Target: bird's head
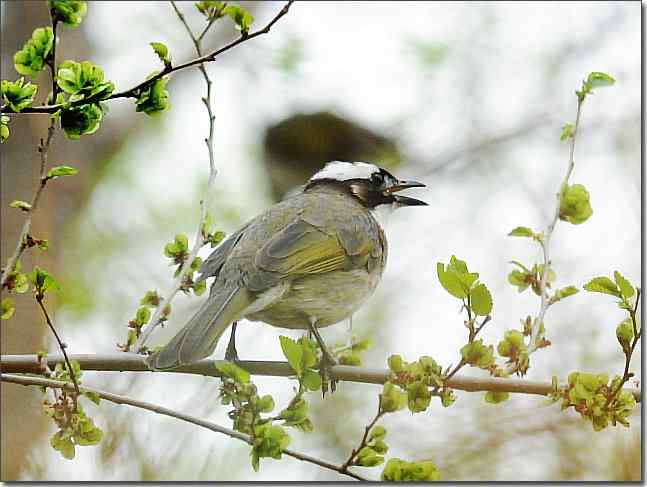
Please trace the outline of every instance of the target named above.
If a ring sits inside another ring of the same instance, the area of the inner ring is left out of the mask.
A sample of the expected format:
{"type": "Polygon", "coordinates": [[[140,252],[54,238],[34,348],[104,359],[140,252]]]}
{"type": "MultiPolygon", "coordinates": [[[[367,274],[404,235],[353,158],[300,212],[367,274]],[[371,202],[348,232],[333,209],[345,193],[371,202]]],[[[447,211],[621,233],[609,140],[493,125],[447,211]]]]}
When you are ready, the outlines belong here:
{"type": "Polygon", "coordinates": [[[414,181],[399,180],[386,170],[373,164],[362,162],[347,162],[335,161],[329,163],[322,169],[312,176],[306,186],[306,190],[319,185],[334,185],[343,187],[369,209],[376,209],[386,207],[393,209],[404,206],[427,206],[426,202],[399,194],[400,191],[410,188],[427,186],[422,183],[414,181]]]}

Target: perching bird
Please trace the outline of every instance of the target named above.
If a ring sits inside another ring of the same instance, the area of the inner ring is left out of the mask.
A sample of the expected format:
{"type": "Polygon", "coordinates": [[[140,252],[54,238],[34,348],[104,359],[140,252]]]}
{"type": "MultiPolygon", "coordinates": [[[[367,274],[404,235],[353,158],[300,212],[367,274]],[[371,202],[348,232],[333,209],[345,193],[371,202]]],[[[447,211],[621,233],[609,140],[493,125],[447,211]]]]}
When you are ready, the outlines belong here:
{"type": "Polygon", "coordinates": [[[381,278],[387,260],[387,240],[375,214],[391,211],[399,207],[425,205],[424,201],[396,194],[403,189],[426,186],[414,181],[400,181],[388,172],[372,164],[360,162],[351,163],[335,161],[329,163],[312,177],[300,192],[274,205],[227,238],[202,264],[200,280],[215,277],[208,299],[182,329],[160,350],[147,359],[148,367],[157,370],[171,369],[209,356],[230,324],[243,318],[285,328],[310,330],[318,340],[324,358],[330,364],[334,363],[317,330],[349,318],[374,291],[381,278]]]}

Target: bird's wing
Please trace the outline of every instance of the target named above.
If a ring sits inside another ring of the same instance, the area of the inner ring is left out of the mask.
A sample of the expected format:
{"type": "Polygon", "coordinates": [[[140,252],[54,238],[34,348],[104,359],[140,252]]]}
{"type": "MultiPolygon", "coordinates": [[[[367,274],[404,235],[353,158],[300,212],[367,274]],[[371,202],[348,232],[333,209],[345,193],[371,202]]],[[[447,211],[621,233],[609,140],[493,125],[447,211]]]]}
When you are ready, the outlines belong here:
{"type": "Polygon", "coordinates": [[[200,274],[199,281],[201,281],[211,277],[217,277],[222,267],[236,245],[240,240],[244,233],[248,225],[245,225],[218,245],[216,248],[202,264],[199,270],[200,274]]]}
{"type": "Polygon", "coordinates": [[[326,232],[299,216],[291,223],[267,241],[257,253],[253,263],[258,269],[283,275],[298,276],[353,269],[365,265],[373,245],[365,228],[359,225],[348,228],[342,225],[336,228],[334,232],[326,232]]]}

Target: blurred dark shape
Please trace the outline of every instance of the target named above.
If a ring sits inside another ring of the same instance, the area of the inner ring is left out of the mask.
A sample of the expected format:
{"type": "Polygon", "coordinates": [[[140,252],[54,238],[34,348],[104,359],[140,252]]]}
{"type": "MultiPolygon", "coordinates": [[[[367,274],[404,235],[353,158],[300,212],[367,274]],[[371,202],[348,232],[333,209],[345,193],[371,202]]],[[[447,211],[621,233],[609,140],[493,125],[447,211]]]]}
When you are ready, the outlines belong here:
{"type": "Polygon", "coordinates": [[[311,175],[324,166],[327,162],[335,160],[346,161],[369,161],[389,169],[395,168],[401,161],[401,155],[394,141],[354,122],[329,112],[317,112],[309,114],[296,114],[268,128],[264,138],[264,163],[270,177],[274,199],[279,200],[290,190],[305,183],[311,175]]]}

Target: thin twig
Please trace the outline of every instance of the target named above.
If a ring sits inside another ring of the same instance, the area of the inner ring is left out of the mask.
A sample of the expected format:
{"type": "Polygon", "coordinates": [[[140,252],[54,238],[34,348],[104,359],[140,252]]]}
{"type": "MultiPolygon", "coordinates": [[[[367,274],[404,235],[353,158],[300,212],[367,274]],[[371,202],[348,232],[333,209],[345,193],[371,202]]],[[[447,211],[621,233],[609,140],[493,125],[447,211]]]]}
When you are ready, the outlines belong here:
{"type": "Polygon", "coordinates": [[[608,407],[616,397],[625,384],[635,375],[629,371],[632,358],[635,348],[641,338],[642,329],[638,330],[636,315],[640,298],[640,288],[637,288],[636,295],[636,300],[633,309],[629,310],[629,312],[632,322],[632,326],[634,334],[634,337],[628,350],[623,350],[625,355],[625,364],[622,378],[620,382],[612,393],[607,398],[605,405],[605,407],[608,407]]]}
{"type": "MultiPolygon", "coordinates": [[[[252,441],[249,436],[224,427],[217,424],[154,404],[130,398],[105,391],[84,386],[81,391],[96,394],[102,399],[118,404],[131,406],[137,408],[147,410],[158,414],[175,418],[239,440],[251,445],[252,441]]],[[[49,379],[8,374],[1,374],[0,378],[2,382],[12,383],[27,386],[35,386],[67,390],[71,390],[70,384],[49,379]]],[[[357,480],[366,481],[369,480],[352,472],[343,471],[341,467],[309,455],[285,448],[282,453],[307,463],[313,464],[328,470],[334,471],[357,480]]]]}
{"type": "MultiPolygon", "coordinates": [[[[29,209],[14,251],[3,268],[0,280],[0,289],[4,288],[8,282],[9,276],[15,269],[17,263],[24,251],[28,248],[27,239],[31,226],[33,214],[36,210],[43,191],[47,183],[48,179],[45,172],[47,164],[47,155],[54,133],[56,120],[52,119],[48,128],[46,140],[45,142],[41,139],[38,149],[40,157],[39,184],[32,198],[29,209]]],[[[51,72],[52,95],[51,104],[55,103],[57,91],[56,74],[56,44],[57,22],[52,16],[52,28],[54,40],[51,52],[51,56],[47,62],[51,72]]]]}
{"type": "MultiPolygon", "coordinates": [[[[19,113],[52,113],[63,108],[69,108],[90,103],[120,98],[137,98],[139,93],[163,77],[177,71],[207,62],[213,62],[218,56],[231,49],[243,43],[261,35],[269,33],[271,29],[283,16],[287,14],[294,0],[290,0],[266,26],[252,33],[243,35],[226,45],[208,54],[179,65],[166,68],[154,76],[127,90],[113,94],[106,98],[101,98],[101,95],[80,100],[66,104],[60,104],[49,106],[26,107],[19,113]]],[[[10,107],[5,105],[0,110],[1,113],[15,113],[10,107]]]]}
{"type": "Polygon", "coordinates": [[[379,420],[386,412],[382,410],[381,405],[381,396],[379,396],[377,412],[372,420],[365,428],[360,444],[355,448],[351,452],[348,458],[341,468],[343,472],[349,472],[348,468],[353,465],[360,451],[367,445],[368,437],[370,431],[379,420]]]}
{"type": "Polygon", "coordinates": [[[556,195],[556,207],[553,218],[547,227],[540,242],[543,254],[543,270],[540,282],[540,287],[541,299],[540,308],[537,316],[533,322],[531,329],[531,334],[528,347],[528,355],[540,348],[539,332],[545,316],[550,304],[546,290],[548,279],[550,272],[550,241],[560,217],[560,197],[563,187],[567,185],[575,165],[574,156],[576,139],[578,132],[580,122],[581,108],[583,103],[583,99],[578,98],[577,111],[575,123],[571,138],[569,160],[565,176],[556,195]]]}
{"type": "Polygon", "coordinates": [[[74,406],[74,412],[77,408],[78,397],[81,393],[79,387],[74,371],[66,351],[66,344],[62,341],[55,328],[44,305],[42,296],[38,295],[35,297],[49,327],[53,334],[64,357],[68,370],[69,374],[74,386],[75,394],[73,398],[74,406]]]}
{"type": "MultiPolygon", "coordinates": [[[[189,365],[185,365],[169,371],[151,371],[145,363],[145,357],[132,353],[117,353],[113,354],[71,354],[69,359],[77,361],[85,372],[94,371],[140,372],[161,374],[176,373],[216,377],[222,376],[214,364],[221,362],[210,359],[204,359],[189,365]]],[[[455,376],[445,382],[448,388],[472,392],[484,391],[518,393],[545,396],[554,391],[551,381],[540,382],[523,379],[483,377],[455,376]]],[[[35,355],[0,355],[0,367],[3,372],[14,373],[42,374],[45,365],[51,368],[65,360],[61,355],[49,355],[40,359],[35,355]]],[[[343,365],[336,365],[329,368],[331,378],[339,381],[372,384],[383,384],[392,377],[389,369],[359,367],[343,365]]],[[[275,361],[238,361],[238,365],[248,371],[252,376],[293,377],[294,371],[287,362],[275,361]]],[[[641,401],[641,391],[636,388],[628,388],[637,401],[641,401]]]]}
{"type": "MultiPolygon", "coordinates": [[[[200,214],[198,227],[195,238],[194,244],[187,258],[183,263],[178,276],[171,290],[163,296],[152,317],[149,324],[140,336],[136,345],[136,351],[141,352],[146,342],[154,330],[160,323],[166,305],[172,301],[181,288],[184,280],[191,268],[191,264],[204,244],[204,225],[208,209],[210,205],[217,172],[213,148],[214,138],[215,118],[211,103],[211,94],[212,82],[203,63],[200,63],[199,68],[205,80],[206,86],[206,96],[201,99],[206,107],[209,119],[209,136],[204,140],[207,147],[209,159],[209,175],[207,187],[203,198],[200,203],[200,214]]],[[[200,37],[196,38],[193,32],[187,23],[184,16],[177,7],[174,1],[170,1],[171,5],[191,38],[198,56],[202,56],[201,40],[204,35],[213,24],[213,20],[209,22],[200,37]]]]}

